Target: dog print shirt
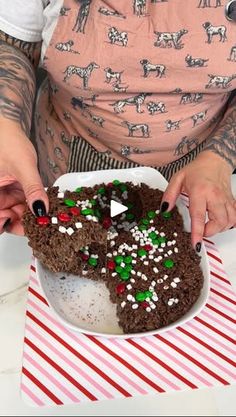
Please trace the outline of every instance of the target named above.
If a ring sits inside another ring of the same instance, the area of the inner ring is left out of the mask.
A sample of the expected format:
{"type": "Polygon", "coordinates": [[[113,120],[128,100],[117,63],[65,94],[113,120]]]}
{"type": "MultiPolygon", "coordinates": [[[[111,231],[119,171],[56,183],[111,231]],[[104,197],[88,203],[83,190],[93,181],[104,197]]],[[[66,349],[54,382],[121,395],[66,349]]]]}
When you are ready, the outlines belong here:
{"type": "Polygon", "coordinates": [[[46,183],[50,184],[60,175],[71,170],[86,170],[86,164],[74,162],[102,158],[106,160],[158,167],[167,165],[182,158],[204,144],[217,128],[218,124],[227,113],[227,105],[230,95],[236,88],[236,22],[228,20],[225,15],[227,0],[85,0],[81,2],[74,0],[15,0],[12,7],[7,0],[0,0],[0,29],[14,36],[27,41],[37,41],[42,39],[42,50],[41,65],[47,72],[47,78],[41,87],[37,98],[35,119],[40,168],[46,183]]]}

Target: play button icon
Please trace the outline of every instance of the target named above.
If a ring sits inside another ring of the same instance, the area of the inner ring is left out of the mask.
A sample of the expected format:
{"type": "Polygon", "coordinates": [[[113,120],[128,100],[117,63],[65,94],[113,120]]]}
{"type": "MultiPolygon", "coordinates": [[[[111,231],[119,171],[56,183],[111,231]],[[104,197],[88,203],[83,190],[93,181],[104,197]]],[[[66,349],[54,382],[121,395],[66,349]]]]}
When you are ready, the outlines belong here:
{"type": "Polygon", "coordinates": [[[124,205],[113,200],[111,200],[110,207],[110,216],[111,218],[116,216],[128,210],[128,207],[124,205]]]}

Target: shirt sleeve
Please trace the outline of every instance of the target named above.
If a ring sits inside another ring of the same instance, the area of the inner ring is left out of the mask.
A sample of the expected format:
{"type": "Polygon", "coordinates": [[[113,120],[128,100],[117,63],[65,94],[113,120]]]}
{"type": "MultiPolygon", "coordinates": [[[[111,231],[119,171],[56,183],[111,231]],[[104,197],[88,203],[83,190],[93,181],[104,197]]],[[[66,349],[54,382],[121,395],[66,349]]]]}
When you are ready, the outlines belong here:
{"type": "Polygon", "coordinates": [[[44,17],[43,13],[46,6],[48,2],[47,0],[0,0],[0,30],[3,31],[9,35],[24,41],[35,42],[42,40],[42,32],[44,25],[44,17]]]}

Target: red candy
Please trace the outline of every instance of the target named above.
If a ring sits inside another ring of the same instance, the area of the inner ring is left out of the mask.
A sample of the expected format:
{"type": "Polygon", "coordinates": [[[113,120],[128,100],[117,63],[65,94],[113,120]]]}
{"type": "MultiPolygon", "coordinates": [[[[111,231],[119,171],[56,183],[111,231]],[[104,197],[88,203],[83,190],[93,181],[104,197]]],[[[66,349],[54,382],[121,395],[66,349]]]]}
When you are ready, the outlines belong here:
{"type": "Polygon", "coordinates": [[[36,218],[37,224],[41,226],[45,226],[49,224],[50,222],[50,218],[47,216],[40,216],[36,218]]]}
{"type": "Polygon", "coordinates": [[[109,229],[112,224],[112,222],[110,218],[108,217],[106,218],[104,218],[102,225],[105,229],[109,229]]]}
{"type": "Polygon", "coordinates": [[[126,284],[125,283],[121,283],[117,285],[116,289],[116,293],[119,295],[124,293],[126,288],[126,284]]]}
{"type": "Polygon", "coordinates": [[[113,187],[113,183],[111,182],[110,181],[107,185],[107,187],[112,188],[113,187]]]}
{"type": "Polygon", "coordinates": [[[150,306],[148,302],[146,301],[142,301],[144,302],[140,302],[142,303],[140,304],[142,308],[146,309],[146,308],[150,306]]]}
{"type": "Polygon", "coordinates": [[[71,220],[71,218],[69,214],[64,212],[58,214],[58,219],[62,222],[67,222],[71,220]]]}
{"type": "Polygon", "coordinates": [[[107,262],[107,268],[110,270],[114,270],[116,266],[116,263],[114,261],[110,260],[107,262]]]}
{"type": "Polygon", "coordinates": [[[147,252],[148,251],[152,250],[152,246],[148,244],[144,246],[144,248],[147,252]]]}
{"type": "Polygon", "coordinates": [[[80,215],[80,209],[77,207],[71,207],[69,211],[70,211],[71,214],[76,216],[80,215]]]}
{"type": "Polygon", "coordinates": [[[89,259],[89,255],[82,253],[82,255],[81,256],[83,261],[87,261],[89,259]]]}

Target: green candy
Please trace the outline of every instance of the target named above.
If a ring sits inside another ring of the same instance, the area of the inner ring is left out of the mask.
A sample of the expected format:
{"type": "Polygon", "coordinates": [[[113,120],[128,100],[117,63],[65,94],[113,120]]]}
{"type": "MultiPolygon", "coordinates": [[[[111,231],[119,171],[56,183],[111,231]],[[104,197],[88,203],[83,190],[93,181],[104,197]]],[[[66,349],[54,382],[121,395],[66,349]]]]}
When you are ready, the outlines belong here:
{"type": "Polygon", "coordinates": [[[69,199],[65,199],[64,201],[64,205],[65,204],[69,207],[75,207],[76,205],[76,204],[73,200],[69,199]]]}
{"type": "Polygon", "coordinates": [[[133,213],[127,213],[126,215],[126,219],[129,220],[133,220],[135,217],[133,213]]]}
{"type": "Polygon", "coordinates": [[[173,260],[169,258],[170,259],[166,259],[163,264],[164,264],[165,267],[169,269],[171,269],[174,265],[174,261],[173,260]]]}
{"type": "Polygon", "coordinates": [[[150,232],[148,236],[153,240],[156,240],[157,238],[157,233],[153,231],[151,233],[150,232]]]}
{"type": "Polygon", "coordinates": [[[80,193],[83,189],[83,187],[79,187],[75,189],[75,192],[80,193]]]}
{"type": "Polygon", "coordinates": [[[116,186],[120,185],[120,181],[119,180],[115,180],[111,183],[114,183],[112,184],[116,186]]]}
{"type": "Polygon", "coordinates": [[[158,240],[159,244],[166,243],[166,240],[168,240],[164,237],[160,236],[159,238],[158,236],[158,240]]]}
{"type": "Polygon", "coordinates": [[[96,200],[92,199],[91,201],[90,199],[90,203],[93,205],[91,206],[95,206],[97,204],[96,200]]]}
{"type": "Polygon", "coordinates": [[[132,265],[128,264],[130,265],[126,265],[124,269],[125,271],[130,272],[131,272],[132,268],[132,265]]]}
{"type": "Polygon", "coordinates": [[[120,187],[119,187],[122,192],[128,191],[127,190],[127,186],[125,184],[121,184],[120,187]]]}
{"type": "Polygon", "coordinates": [[[89,265],[93,266],[97,266],[98,260],[97,262],[97,258],[89,258],[88,263],[89,265]]]}
{"type": "Polygon", "coordinates": [[[147,214],[148,218],[150,219],[154,219],[156,217],[156,213],[153,211],[149,211],[147,214]]]}
{"type": "Polygon", "coordinates": [[[100,213],[99,209],[95,209],[94,213],[97,218],[100,219],[101,217],[101,211],[100,213]]]}
{"type": "Polygon", "coordinates": [[[172,213],[170,212],[163,212],[162,215],[163,218],[168,219],[172,217],[172,213]]]}
{"type": "Polygon", "coordinates": [[[104,195],[106,190],[104,189],[106,188],[102,187],[98,189],[97,193],[103,195],[104,195]]]}
{"type": "Polygon", "coordinates": [[[124,260],[123,256],[119,255],[117,255],[117,257],[116,255],[114,259],[116,264],[120,265],[123,261],[124,260]]]}
{"type": "Polygon", "coordinates": [[[132,256],[126,256],[124,259],[124,263],[127,264],[131,264],[132,260],[132,256]]]}
{"type": "Polygon", "coordinates": [[[155,245],[159,246],[160,242],[159,243],[159,239],[154,239],[153,241],[152,239],[152,244],[155,245]]]}
{"type": "Polygon", "coordinates": [[[147,299],[145,292],[137,292],[135,296],[136,301],[141,302],[145,301],[146,297],[147,299]]]}
{"type": "Polygon", "coordinates": [[[138,256],[142,257],[143,256],[147,255],[147,251],[144,249],[139,249],[138,252],[138,256]]]}
{"type": "Polygon", "coordinates": [[[129,202],[130,203],[125,204],[127,205],[128,209],[132,209],[133,208],[133,204],[129,202]]]}
{"type": "Polygon", "coordinates": [[[139,231],[142,231],[147,230],[146,226],[145,225],[141,225],[138,227],[139,231]]]}
{"type": "Polygon", "coordinates": [[[123,270],[123,268],[122,267],[118,265],[117,267],[116,265],[115,271],[119,274],[121,274],[123,270]]]}
{"type": "Polygon", "coordinates": [[[85,216],[90,215],[94,215],[94,210],[87,208],[88,209],[83,209],[81,212],[81,214],[85,216]]]}
{"type": "Polygon", "coordinates": [[[146,297],[145,299],[148,298],[152,298],[153,294],[151,291],[145,291],[145,293],[144,293],[146,297]]]}
{"type": "Polygon", "coordinates": [[[148,223],[151,222],[147,219],[141,219],[141,223],[146,226],[150,224],[148,223]]]}
{"type": "Polygon", "coordinates": [[[125,281],[127,281],[129,279],[130,275],[128,271],[124,270],[123,270],[120,275],[120,278],[125,281]]]}

